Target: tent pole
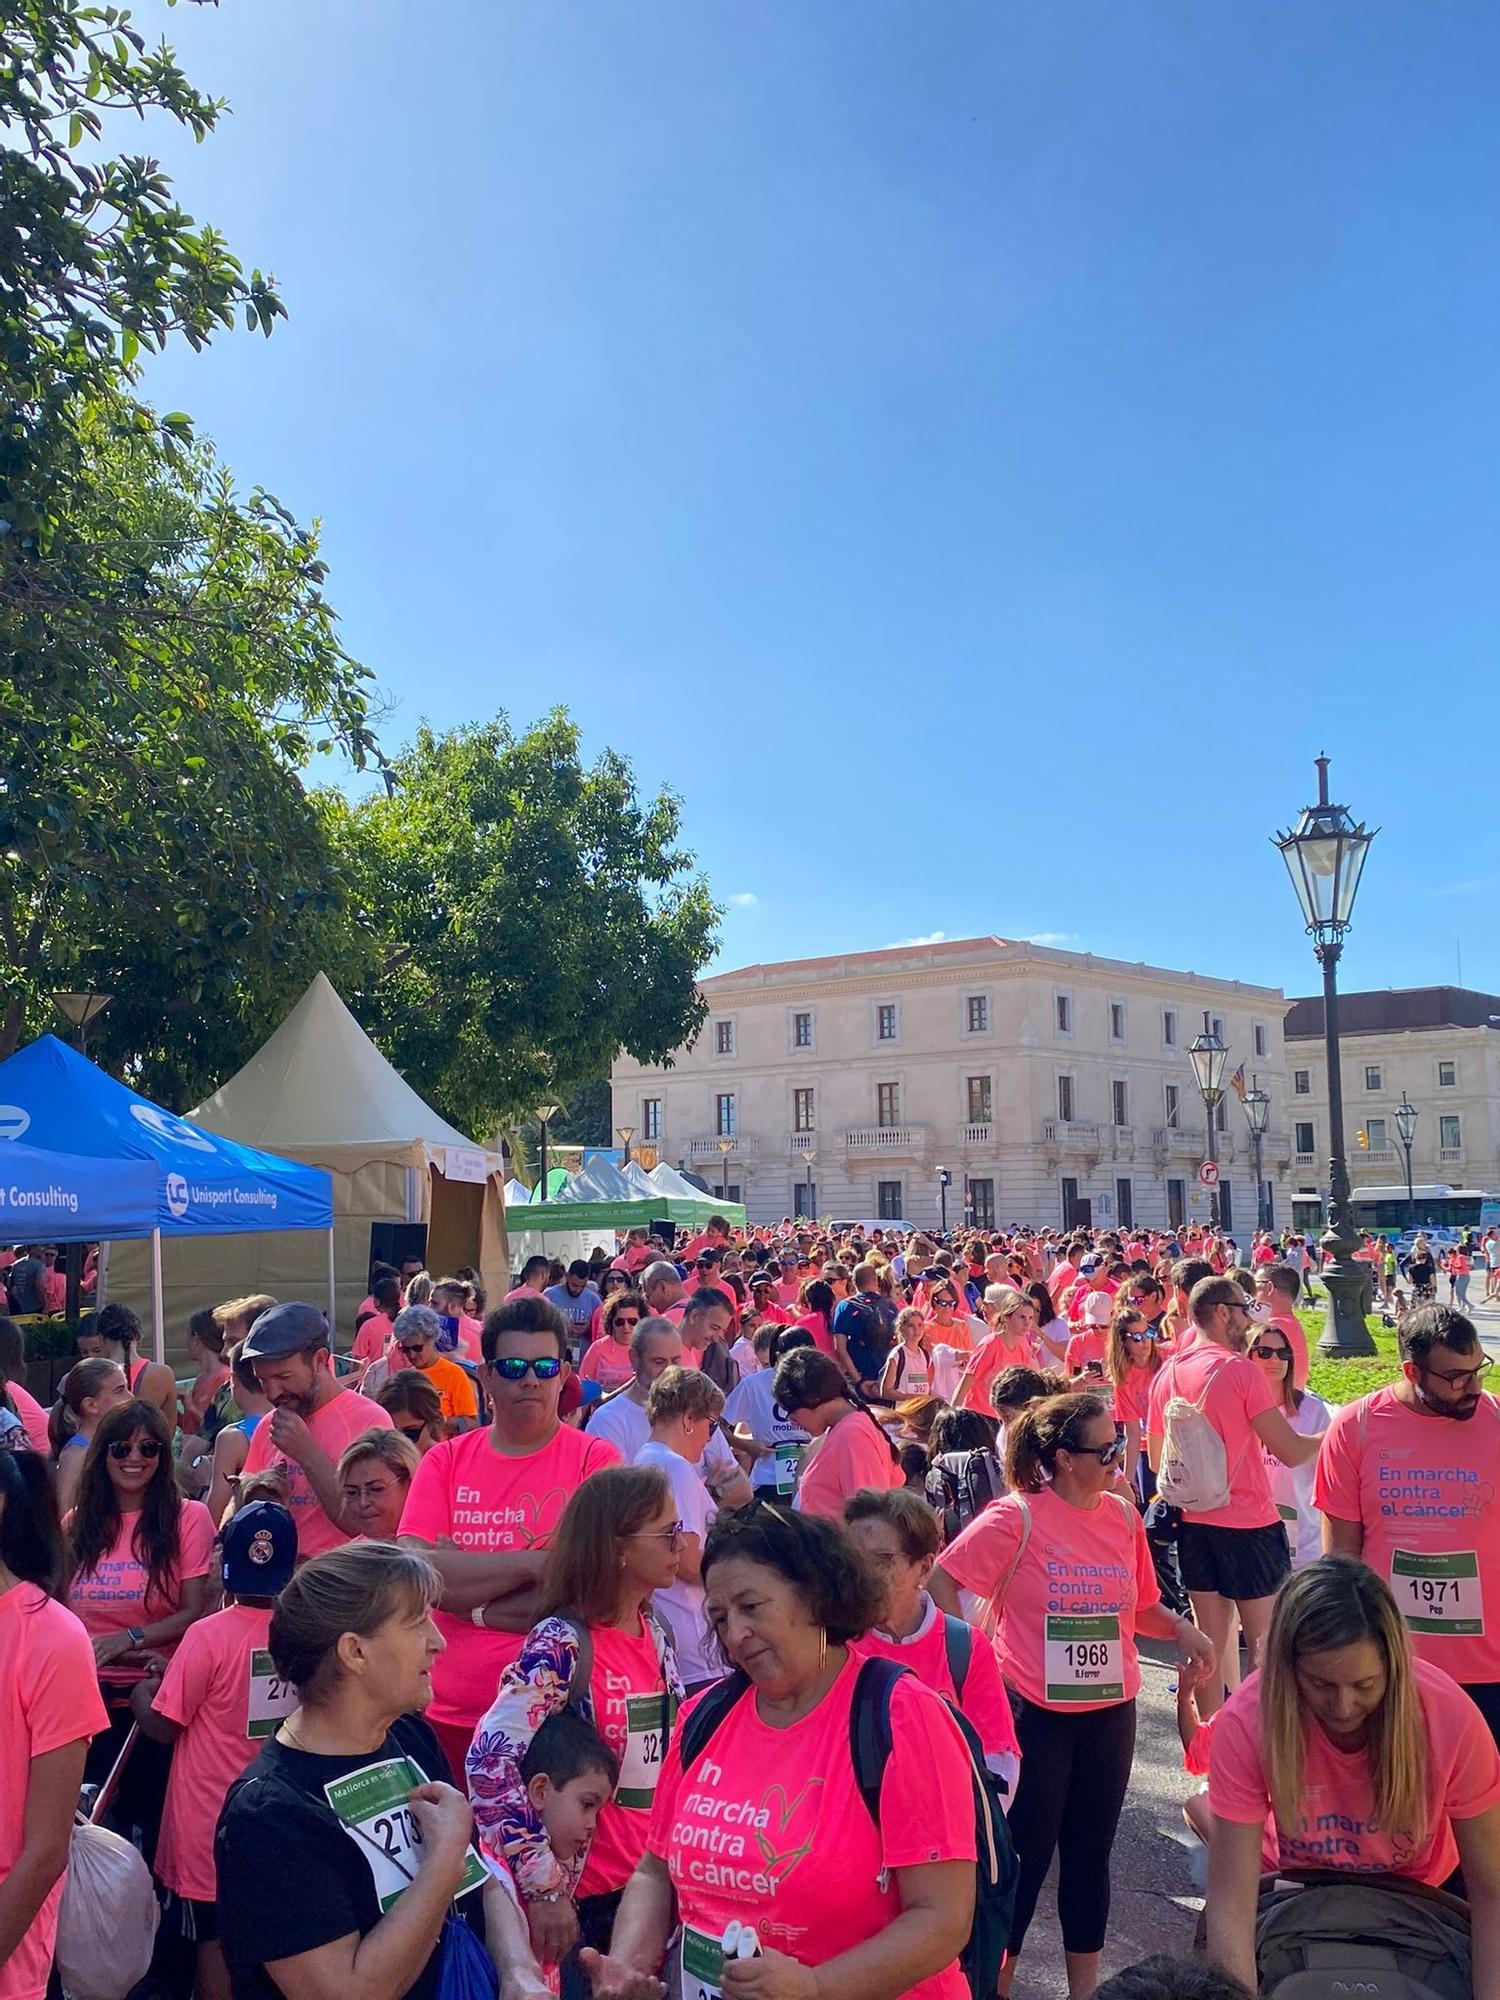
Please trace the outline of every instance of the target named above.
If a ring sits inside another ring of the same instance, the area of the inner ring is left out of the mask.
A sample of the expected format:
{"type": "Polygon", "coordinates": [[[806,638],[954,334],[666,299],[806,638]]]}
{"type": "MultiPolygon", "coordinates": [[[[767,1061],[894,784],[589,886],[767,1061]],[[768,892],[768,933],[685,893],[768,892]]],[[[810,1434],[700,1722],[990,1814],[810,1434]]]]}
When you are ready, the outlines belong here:
{"type": "Polygon", "coordinates": [[[154,1359],[159,1364],[165,1362],[164,1303],[161,1230],[157,1227],[151,1233],[152,1257],[152,1302],[154,1359]]]}
{"type": "Polygon", "coordinates": [[[327,1241],[328,1323],[331,1337],[336,1334],[336,1287],[335,1232],[333,1226],[329,1227],[327,1241]]]}

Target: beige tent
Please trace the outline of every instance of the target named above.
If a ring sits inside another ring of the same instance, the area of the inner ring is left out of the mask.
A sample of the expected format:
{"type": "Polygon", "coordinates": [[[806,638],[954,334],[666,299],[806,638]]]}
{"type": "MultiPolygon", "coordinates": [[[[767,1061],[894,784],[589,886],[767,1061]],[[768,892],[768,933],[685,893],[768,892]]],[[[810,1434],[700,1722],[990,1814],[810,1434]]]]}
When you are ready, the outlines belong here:
{"type": "MultiPolygon", "coordinates": [[[[501,1159],[471,1142],[428,1107],[378,1050],[321,971],[285,1020],[243,1068],[188,1116],[209,1131],[329,1170],[333,1178],[335,1227],[332,1246],[340,1344],[352,1339],[354,1313],[366,1292],[372,1223],[426,1223],[428,1268],[437,1276],[466,1264],[479,1270],[491,1300],[501,1298],[509,1283],[501,1159]]],[[[256,1292],[324,1303],[331,1287],[327,1236],[291,1233],[170,1241],[165,1247],[164,1286],[170,1346],[180,1352],[188,1315],[200,1306],[256,1292]]],[[[108,1295],[142,1307],[150,1298],[149,1260],[139,1243],[112,1244],[107,1279],[108,1295]]]]}

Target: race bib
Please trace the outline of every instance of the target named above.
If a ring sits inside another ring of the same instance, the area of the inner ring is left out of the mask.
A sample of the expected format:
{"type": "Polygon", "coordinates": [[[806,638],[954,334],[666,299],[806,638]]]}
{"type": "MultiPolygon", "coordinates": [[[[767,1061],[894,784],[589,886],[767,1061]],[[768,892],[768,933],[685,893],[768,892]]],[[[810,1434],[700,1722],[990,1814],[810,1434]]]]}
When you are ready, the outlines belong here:
{"type": "Polygon", "coordinates": [[[621,1765],[616,1801],[621,1806],[636,1809],[647,1809],[652,1805],[668,1738],[667,1695],[663,1692],[627,1696],[625,1703],[627,1738],[621,1765]]]}
{"type": "MultiPolygon", "coordinates": [[[[400,1756],[369,1765],[324,1785],[325,1798],[370,1866],[381,1913],[388,1911],[418,1874],[423,1861],[422,1838],[416,1818],[407,1802],[411,1789],[427,1781],[411,1760],[400,1756]]],[[[482,1884],[486,1876],[483,1864],[471,1845],[455,1897],[461,1897],[482,1884]]]]}
{"type": "Polygon", "coordinates": [[[250,1656],[248,1671],[247,1712],[247,1736],[252,1739],[263,1739],[272,1735],[281,1722],[298,1705],[294,1687],[277,1675],[270,1653],[263,1649],[255,1649],[250,1656]]]}
{"type": "Polygon", "coordinates": [[[682,2000],[722,2000],[722,1985],[724,1954],[721,1940],[699,1932],[689,1925],[684,1924],[681,1949],[681,1982],[682,2000]]]}
{"type": "Polygon", "coordinates": [[[1482,1590],[1476,1553],[1470,1550],[1431,1555],[1397,1549],[1393,1552],[1390,1584],[1409,1630],[1418,1634],[1452,1636],[1482,1635],[1484,1628],[1482,1590]]]}
{"type": "Polygon", "coordinates": [[[774,1448],[776,1476],[775,1484],[778,1496],[790,1496],[796,1492],[801,1469],[802,1447],[796,1442],[778,1442],[774,1448]]]}
{"type": "Polygon", "coordinates": [[[1118,1614],[1047,1615],[1044,1642],[1044,1678],[1047,1700],[1054,1703],[1123,1701],[1124,1697],[1123,1651],[1118,1614]]]}

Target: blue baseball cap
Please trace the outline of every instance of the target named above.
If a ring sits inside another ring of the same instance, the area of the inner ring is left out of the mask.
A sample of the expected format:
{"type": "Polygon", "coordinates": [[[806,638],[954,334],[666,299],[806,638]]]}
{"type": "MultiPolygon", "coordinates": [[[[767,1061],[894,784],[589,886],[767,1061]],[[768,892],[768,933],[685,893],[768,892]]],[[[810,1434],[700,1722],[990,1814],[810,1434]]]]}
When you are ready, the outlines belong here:
{"type": "Polygon", "coordinates": [[[297,1530],[289,1509],[273,1501],[255,1500],[235,1512],[220,1532],[221,1578],[225,1592],[238,1596],[274,1597],[289,1583],[297,1560],[297,1530]]]}

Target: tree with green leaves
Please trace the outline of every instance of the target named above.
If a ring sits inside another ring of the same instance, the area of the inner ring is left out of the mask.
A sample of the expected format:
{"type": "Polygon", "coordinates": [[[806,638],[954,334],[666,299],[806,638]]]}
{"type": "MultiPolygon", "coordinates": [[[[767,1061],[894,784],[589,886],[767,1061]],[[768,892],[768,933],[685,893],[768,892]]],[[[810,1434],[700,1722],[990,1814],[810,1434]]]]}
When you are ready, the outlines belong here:
{"type": "Polygon", "coordinates": [[[425,728],[392,766],[395,790],[346,809],[342,838],[346,871],[388,949],[373,980],[349,1002],[408,1080],[457,1126],[481,1138],[606,1074],[622,1046],[642,1061],[660,1061],[697,1031],[705,1015],[695,979],[712,954],[719,912],[681,845],[679,805],[668,792],[643,802],[628,762],[610,750],[585,764],[577,726],[561,709],[519,735],[505,718],[440,734],[425,728]]]}

